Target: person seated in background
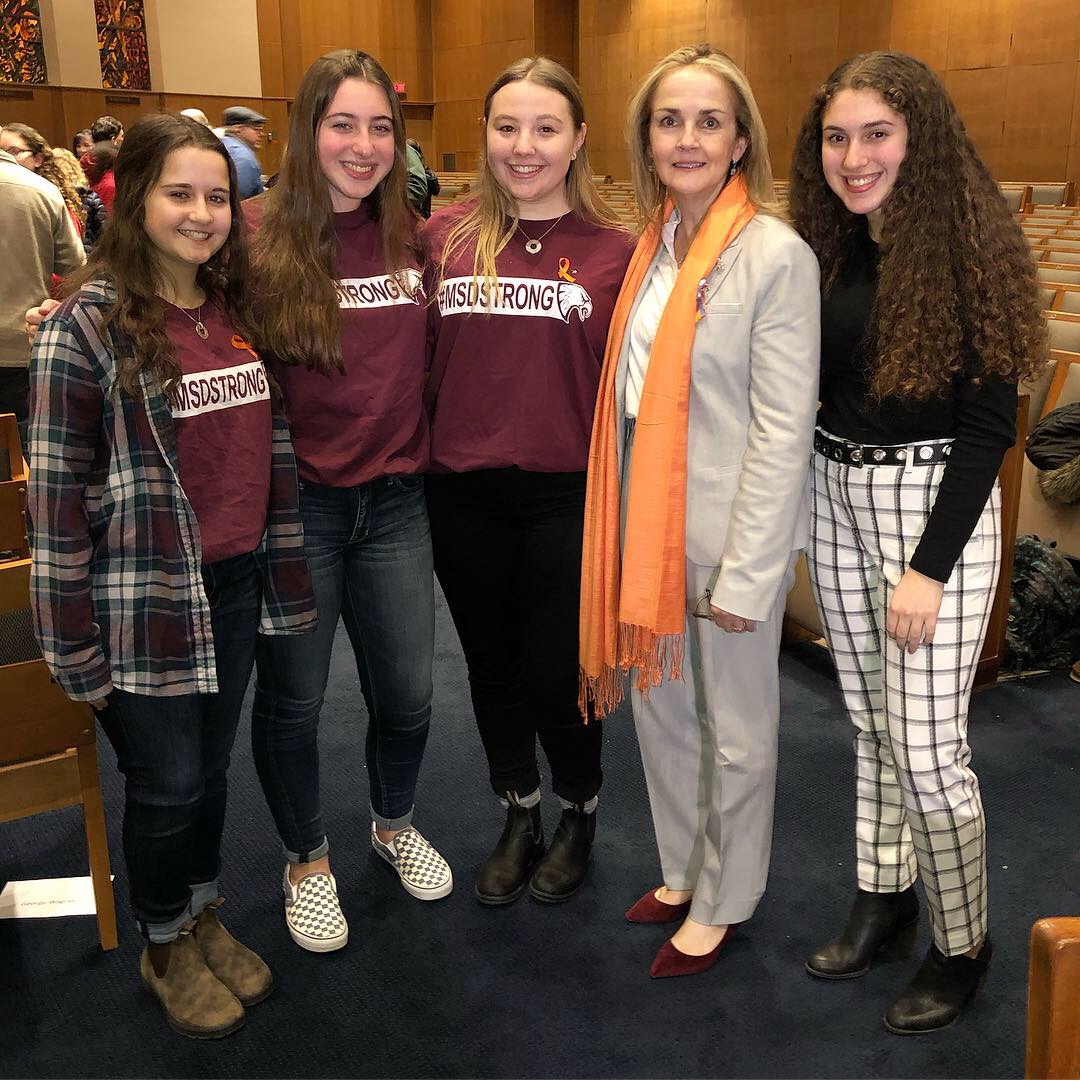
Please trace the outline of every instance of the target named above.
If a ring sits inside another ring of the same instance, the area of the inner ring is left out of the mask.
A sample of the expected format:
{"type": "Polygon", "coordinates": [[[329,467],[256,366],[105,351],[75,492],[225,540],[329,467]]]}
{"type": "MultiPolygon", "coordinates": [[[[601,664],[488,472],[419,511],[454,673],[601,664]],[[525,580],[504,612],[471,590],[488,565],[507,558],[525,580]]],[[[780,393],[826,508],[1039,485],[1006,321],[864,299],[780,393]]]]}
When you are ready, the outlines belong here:
{"type": "Polygon", "coordinates": [[[239,195],[242,200],[261,193],[266,189],[261,174],[261,167],[255,152],[262,146],[266,117],[245,106],[233,106],[225,109],[222,118],[223,130],[222,141],[235,165],[237,173],[239,195]]]}
{"type": "Polygon", "coordinates": [[[431,196],[439,194],[440,186],[437,176],[427,167],[420,144],[414,138],[406,140],[408,173],[408,197],[415,210],[425,219],[431,217],[431,196]]]}

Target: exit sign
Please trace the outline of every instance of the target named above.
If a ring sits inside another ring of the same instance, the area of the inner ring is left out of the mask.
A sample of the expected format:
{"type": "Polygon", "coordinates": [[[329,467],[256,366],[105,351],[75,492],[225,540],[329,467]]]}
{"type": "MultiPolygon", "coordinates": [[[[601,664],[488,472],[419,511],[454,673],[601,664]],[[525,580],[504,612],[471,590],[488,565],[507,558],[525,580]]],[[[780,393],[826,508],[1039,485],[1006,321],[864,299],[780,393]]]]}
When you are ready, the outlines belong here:
{"type": "Polygon", "coordinates": [[[397,94],[401,95],[405,95],[406,91],[406,86],[405,82],[393,82],[394,90],[397,94]]]}

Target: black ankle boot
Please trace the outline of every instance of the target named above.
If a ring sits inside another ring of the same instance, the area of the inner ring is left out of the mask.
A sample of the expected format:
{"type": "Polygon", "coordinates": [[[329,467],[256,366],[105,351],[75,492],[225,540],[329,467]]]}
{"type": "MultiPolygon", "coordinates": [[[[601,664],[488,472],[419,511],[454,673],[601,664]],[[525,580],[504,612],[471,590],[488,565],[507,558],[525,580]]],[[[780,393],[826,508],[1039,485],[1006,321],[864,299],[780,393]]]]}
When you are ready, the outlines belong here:
{"type": "Polygon", "coordinates": [[[540,862],[532,878],[530,892],[535,899],[547,903],[560,903],[572,897],[583,885],[588,867],[595,830],[595,811],[586,814],[579,803],[571,808],[564,810],[549,849],[540,862]]]}
{"type": "Polygon", "coordinates": [[[889,1007],[883,1019],[887,1029],[896,1034],[906,1035],[928,1033],[948,1027],[957,1020],[962,1010],[984,983],[992,953],[991,939],[986,938],[977,956],[946,956],[933,944],[925,960],[906,989],[889,1007]]]}
{"type": "Polygon", "coordinates": [[[876,955],[882,952],[886,958],[899,959],[910,955],[917,930],[919,904],[914,888],[910,887],[899,893],[870,893],[859,890],[843,934],[814,953],[805,964],[810,974],[825,979],[844,979],[865,975],[876,955]]]}
{"type": "Polygon", "coordinates": [[[533,868],[544,853],[544,836],[539,804],[528,809],[511,800],[502,834],[493,851],[481,866],[476,884],[476,894],[481,903],[494,906],[511,903],[521,895],[529,881],[533,868]]]}

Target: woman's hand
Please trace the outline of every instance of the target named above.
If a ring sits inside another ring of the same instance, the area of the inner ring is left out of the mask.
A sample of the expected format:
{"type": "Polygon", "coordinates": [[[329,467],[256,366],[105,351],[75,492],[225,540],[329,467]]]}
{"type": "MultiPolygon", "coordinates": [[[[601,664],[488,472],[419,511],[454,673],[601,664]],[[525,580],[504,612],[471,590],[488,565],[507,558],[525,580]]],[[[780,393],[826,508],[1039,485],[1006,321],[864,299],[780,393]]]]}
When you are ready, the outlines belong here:
{"type": "Polygon", "coordinates": [[[900,647],[913,655],[921,643],[932,644],[944,591],[944,584],[928,577],[909,567],[893,592],[887,615],[886,629],[888,634],[900,647]]]}
{"type": "Polygon", "coordinates": [[[96,700],[88,701],[87,704],[96,712],[100,712],[105,709],[107,702],[107,696],[96,700]]]}
{"type": "Polygon", "coordinates": [[[28,309],[25,314],[25,330],[28,340],[32,344],[35,335],[41,323],[51,315],[55,310],[61,306],[60,302],[54,299],[44,299],[40,306],[28,309]]]}
{"type": "Polygon", "coordinates": [[[731,613],[714,605],[710,605],[710,609],[712,620],[718,627],[728,633],[753,633],[756,629],[756,622],[731,613]]]}

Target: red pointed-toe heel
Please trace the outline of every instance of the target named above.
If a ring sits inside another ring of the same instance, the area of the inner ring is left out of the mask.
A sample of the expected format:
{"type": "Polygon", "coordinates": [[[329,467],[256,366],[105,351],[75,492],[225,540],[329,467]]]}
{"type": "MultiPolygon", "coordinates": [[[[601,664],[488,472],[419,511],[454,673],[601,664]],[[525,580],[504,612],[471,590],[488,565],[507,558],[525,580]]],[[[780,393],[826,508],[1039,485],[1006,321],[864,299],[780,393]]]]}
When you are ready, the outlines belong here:
{"type": "Polygon", "coordinates": [[[625,917],[628,922],[642,924],[662,924],[682,920],[690,911],[691,899],[676,905],[665,903],[656,897],[656,890],[651,890],[643,896],[626,912],[625,917]]]}
{"type": "Polygon", "coordinates": [[[662,978],[696,974],[707,971],[715,965],[723,946],[730,936],[732,928],[729,926],[720,942],[709,953],[702,955],[690,955],[682,953],[669,939],[659,950],[650,968],[650,977],[655,978],[662,978]]]}

